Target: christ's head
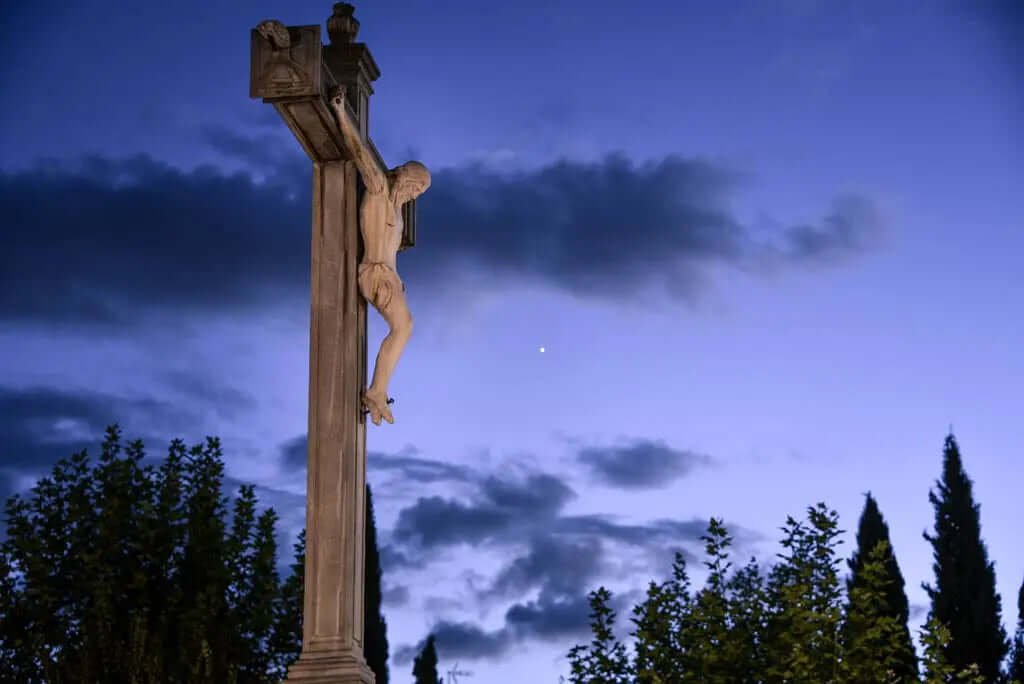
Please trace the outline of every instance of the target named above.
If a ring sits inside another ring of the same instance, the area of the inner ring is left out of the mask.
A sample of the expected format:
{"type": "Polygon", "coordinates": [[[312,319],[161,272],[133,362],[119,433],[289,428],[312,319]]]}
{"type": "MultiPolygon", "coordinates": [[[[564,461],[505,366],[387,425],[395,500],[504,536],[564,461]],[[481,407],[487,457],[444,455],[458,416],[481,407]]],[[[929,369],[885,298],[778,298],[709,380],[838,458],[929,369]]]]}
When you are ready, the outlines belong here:
{"type": "Polygon", "coordinates": [[[392,181],[396,197],[400,203],[404,203],[419,196],[429,188],[431,181],[430,173],[424,165],[417,161],[409,161],[397,167],[391,171],[392,181]]]}

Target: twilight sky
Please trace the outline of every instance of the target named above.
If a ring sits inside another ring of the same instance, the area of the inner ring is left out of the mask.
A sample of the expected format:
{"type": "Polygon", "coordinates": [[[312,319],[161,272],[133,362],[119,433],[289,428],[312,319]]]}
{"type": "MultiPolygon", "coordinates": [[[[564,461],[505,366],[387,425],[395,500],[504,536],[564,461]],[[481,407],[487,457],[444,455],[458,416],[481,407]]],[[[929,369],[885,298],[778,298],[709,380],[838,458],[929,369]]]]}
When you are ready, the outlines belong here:
{"type": "MultiPolygon", "coordinates": [[[[932,581],[928,490],[940,472],[942,439],[953,424],[975,492],[1009,628],[1024,568],[1018,493],[1024,477],[1024,269],[1022,15],[1011,0],[636,2],[407,2],[356,3],[362,32],[383,72],[371,104],[371,135],[390,165],[418,157],[433,170],[434,184],[420,202],[418,247],[399,256],[417,328],[392,382],[396,425],[369,428],[369,471],[382,543],[393,683],[411,683],[411,654],[430,629],[436,631],[442,670],[456,662],[485,682],[556,682],[572,644],[588,639],[586,593],[602,583],[615,591],[626,614],[651,578],[663,579],[675,549],[688,553],[699,581],[700,536],[710,516],[723,517],[737,539],[737,560],[773,558],[784,518],[825,500],[854,531],[866,491],[873,491],[891,529],[917,628],[927,607],[921,581],[932,581]]],[[[272,107],[248,98],[249,30],[264,18],[322,26],[331,4],[299,1],[135,3],[113,1],[5,8],[0,83],[0,221],[0,496],[27,488],[59,458],[99,442],[104,425],[116,422],[159,454],[171,439],[223,438],[230,480],[248,482],[283,516],[281,562],[304,521],[309,302],[310,164],[272,107]]],[[[371,312],[371,355],[385,329],[371,312]]]]}

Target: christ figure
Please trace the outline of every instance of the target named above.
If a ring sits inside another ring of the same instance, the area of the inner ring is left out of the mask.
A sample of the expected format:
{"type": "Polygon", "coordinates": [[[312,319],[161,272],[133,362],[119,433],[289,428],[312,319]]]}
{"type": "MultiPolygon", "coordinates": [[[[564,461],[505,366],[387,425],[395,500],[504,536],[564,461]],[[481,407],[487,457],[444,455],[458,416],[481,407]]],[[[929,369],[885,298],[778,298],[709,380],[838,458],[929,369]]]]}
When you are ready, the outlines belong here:
{"type": "Polygon", "coordinates": [[[380,425],[382,418],[389,423],[394,422],[389,406],[387,387],[398,360],[411,334],[412,320],[407,304],[404,285],[397,273],[396,259],[403,235],[402,205],[424,193],[430,184],[430,173],[421,162],[409,161],[384,173],[345,110],[344,89],[339,87],[332,91],[330,99],[347,148],[352,154],[366,188],[360,207],[360,226],[365,250],[357,273],[360,294],[381,314],[390,330],[383,340],[377,355],[371,383],[361,398],[375,425],[380,425]]]}

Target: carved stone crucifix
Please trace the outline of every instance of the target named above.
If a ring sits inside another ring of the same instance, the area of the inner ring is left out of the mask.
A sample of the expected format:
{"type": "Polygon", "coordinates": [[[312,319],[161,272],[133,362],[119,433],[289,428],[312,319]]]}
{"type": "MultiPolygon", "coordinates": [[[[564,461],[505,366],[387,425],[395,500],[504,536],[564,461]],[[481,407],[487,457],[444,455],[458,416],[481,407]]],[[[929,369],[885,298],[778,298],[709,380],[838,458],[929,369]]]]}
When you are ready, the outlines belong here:
{"type": "Polygon", "coordinates": [[[380,72],[366,45],[354,42],[359,24],[349,3],[337,3],[327,23],[330,45],[321,46],[321,26],[286,26],[274,20],[264,21],[251,31],[250,96],[274,105],[313,163],[311,270],[311,306],[306,538],[302,652],[288,672],[288,681],[321,684],[373,684],[374,678],[363,657],[366,428],[365,409],[376,424],[391,419],[386,387],[411,330],[411,319],[396,268],[396,252],[415,243],[415,199],[431,182],[425,167],[413,161],[389,171],[369,137],[369,98],[380,72]],[[391,328],[378,354],[372,382],[367,389],[366,319],[367,299],[379,310],[391,328]]]}
{"type": "Polygon", "coordinates": [[[358,273],[358,284],[362,296],[373,305],[389,325],[389,332],[382,342],[376,359],[372,382],[363,395],[363,403],[369,411],[374,424],[379,425],[382,418],[393,424],[387,392],[388,383],[412,331],[412,319],[407,305],[404,286],[397,273],[396,255],[400,248],[403,232],[402,206],[421,195],[430,185],[430,173],[421,162],[410,161],[383,174],[373,155],[347,114],[344,86],[337,86],[331,94],[331,104],[335,112],[346,147],[351,152],[363,179],[365,190],[360,207],[360,224],[364,250],[358,273]]]}

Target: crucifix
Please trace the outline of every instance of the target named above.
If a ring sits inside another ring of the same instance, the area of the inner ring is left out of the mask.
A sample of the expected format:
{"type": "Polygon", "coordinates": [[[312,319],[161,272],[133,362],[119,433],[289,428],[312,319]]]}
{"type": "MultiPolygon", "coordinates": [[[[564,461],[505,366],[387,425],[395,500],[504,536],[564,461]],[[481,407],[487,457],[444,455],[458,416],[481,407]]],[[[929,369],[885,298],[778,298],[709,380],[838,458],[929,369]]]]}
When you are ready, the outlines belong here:
{"type": "Polygon", "coordinates": [[[274,105],[311,160],[313,169],[310,364],[307,481],[307,537],[301,655],[288,671],[288,682],[373,684],[374,678],[363,657],[366,413],[376,425],[393,421],[386,388],[413,327],[403,284],[397,273],[396,253],[415,242],[415,198],[430,186],[430,172],[417,161],[388,169],[369,137],[369,98],[380,72],[366,45],[354,42],[359,25],[349,3],[336,3],[326,25],[331,43],[322,46],[319,25],[287,27],[275,20],[264,21],[251,31],[250,96],[274,105]],[[369,301],[390,326],[377,356],[372,381],[367,388],[366,316],[369,301]]]}

